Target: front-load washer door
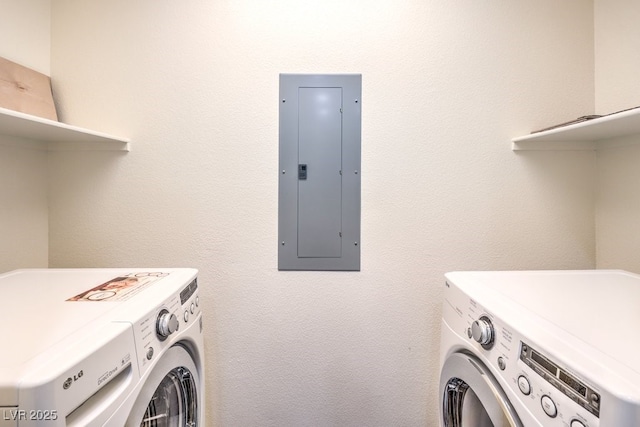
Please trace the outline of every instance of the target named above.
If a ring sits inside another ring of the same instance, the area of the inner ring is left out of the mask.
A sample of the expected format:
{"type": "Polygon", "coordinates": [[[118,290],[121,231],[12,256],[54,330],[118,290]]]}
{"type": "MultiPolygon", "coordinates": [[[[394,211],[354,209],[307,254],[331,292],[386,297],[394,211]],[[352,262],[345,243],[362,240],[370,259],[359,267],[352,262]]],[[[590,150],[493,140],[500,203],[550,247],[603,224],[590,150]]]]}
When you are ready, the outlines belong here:
{"type": "Polygon", "coordinates": [[[453,353],[446,361],[442,369],[440,381],[440,396],[441,426],[446,427],[522,427],[522,423],[501,387],[483,363],[476,357],[470,353],[453,353]]]}
{"type": "Polygon", "coordinates": [[[126,427],[198,427],[198,387],[199,381],[198,372],[192,358],[186,349],[178,344],[169,348],[162,356],[145,382],[126,423],[126,427]]]}

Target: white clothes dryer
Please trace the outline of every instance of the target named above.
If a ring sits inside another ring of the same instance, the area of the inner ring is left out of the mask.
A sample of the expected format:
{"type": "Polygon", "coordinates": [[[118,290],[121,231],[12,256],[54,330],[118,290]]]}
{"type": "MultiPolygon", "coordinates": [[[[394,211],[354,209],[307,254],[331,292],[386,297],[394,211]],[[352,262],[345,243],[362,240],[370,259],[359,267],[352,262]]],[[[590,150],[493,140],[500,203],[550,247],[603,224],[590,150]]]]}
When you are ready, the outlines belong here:
{"type": "Polygon", "coordinates": [[[18,270],[0,275],[0,320],[4,326],[0,354],[0,427],[174,426],[189,427],[204,426],[204,360],[203,329],[196,269],[148,269],[48,269],[18,270]]]}
{"type": "Polygon", "coordinates": [[[590,270],[576,271],[454,272],[446,274],[443,308],[439,383],[440,427],[640,427],[640,346],[635,333],[640,323],[640,276],[623,271],[590,270]]]}

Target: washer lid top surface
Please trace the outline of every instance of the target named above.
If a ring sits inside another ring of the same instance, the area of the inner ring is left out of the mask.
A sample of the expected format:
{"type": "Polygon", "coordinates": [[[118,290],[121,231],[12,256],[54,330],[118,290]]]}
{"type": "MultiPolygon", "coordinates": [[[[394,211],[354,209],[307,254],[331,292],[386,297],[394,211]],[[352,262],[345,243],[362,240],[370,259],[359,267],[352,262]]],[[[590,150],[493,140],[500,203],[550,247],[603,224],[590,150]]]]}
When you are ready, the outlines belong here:
{"type": "Polygon", "coordinates": [[[501,297],[506,298],[521,307],[523,315],[527,312],[543,318],[596,349],[639,373],[638,355],[640,351],[640,340],[635,339],[635,333],[640,323],[640,275],[618,270],[568,270],[566,271],[513,271],[491,272],[453,272],[446,275],[447,279],[489,310],[494,299],[501,297]]]}
{"type": "MultiPolygon", "coordinates": [[[[0,322],[3,326],[2,335],[4,351],[0,352],[0,387],[17,387],[22,374],[29,370],[29,361],[44,354],[65,339],[84,339],[95,348],[104,344],[105,339],[94,332],[109,323],[119,321],[132,322],[148,314],[154,307],[172,294],[178,292],[196,274],[196,270],[188,269],[35,269],[31,270],[17,270],[0,275],[0,300],[4,303],[0,315],[0,322]],[[115,283],[114,279],[142,273],[164,271],[171,278],[161,278],[132,280],[115,283]],[[154,292],[143,292],[151,288],[154,292]],[[142,298],[134,298],[139,293],[142,298]]],[[[69,364],[77,362],[77,355],[69,354],[69,364]]]]}

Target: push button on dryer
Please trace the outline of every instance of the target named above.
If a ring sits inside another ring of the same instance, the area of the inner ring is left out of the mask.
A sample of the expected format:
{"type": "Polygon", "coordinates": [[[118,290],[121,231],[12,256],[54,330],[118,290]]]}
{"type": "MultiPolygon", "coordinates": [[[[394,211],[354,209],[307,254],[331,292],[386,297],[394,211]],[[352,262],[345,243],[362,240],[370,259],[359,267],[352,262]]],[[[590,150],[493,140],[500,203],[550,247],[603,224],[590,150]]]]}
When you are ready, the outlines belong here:
{"type": "Polygon", "coordinates": [[[570,426],[571,427],[586,427],[585,424],[578,420],[575,419],[571,421],[570,426]]]}
{"type": "Polygon", "coordinates": [[[531,392],[531,387],[529,382],[527,378],[522,375],[518,377],[518,386],[521,392],[525,395],[529,395],[531,392]]]}
{"type": "Polygon", "coordinates": [[[544,411],[549,417],[554,418],[557,416],[557,408],[554,401],[548,396],[547,395],[543,395],[541,399],[541,404],[544,411]]]}

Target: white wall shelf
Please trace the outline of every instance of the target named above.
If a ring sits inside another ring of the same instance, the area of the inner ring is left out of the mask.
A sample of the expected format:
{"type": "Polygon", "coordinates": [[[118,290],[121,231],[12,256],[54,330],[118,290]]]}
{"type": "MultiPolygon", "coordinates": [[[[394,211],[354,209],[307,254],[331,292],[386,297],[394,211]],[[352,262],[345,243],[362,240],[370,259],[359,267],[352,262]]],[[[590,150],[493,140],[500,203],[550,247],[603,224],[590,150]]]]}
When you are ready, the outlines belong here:
{"type": "Polygon", "coordinates": [[[104,133],[90,130],[35,116],[3,108],[0,108],[0,135],[8,136],[43,142],[48,150],[96,150],[119,151],[129,151],[129,140],[104,133]]]}
{"type": "Polygon", "coordinates": [[[515,138],[512,141],[512,150],[594,150],[606,147],[609,140],[617,139],[634,135],[638,136],[638,142],[640,142],[640,109],[637,108],[616,113],[570,125],[515,138]]]}

